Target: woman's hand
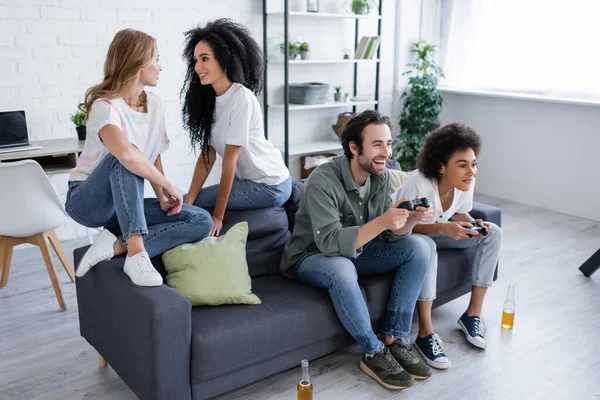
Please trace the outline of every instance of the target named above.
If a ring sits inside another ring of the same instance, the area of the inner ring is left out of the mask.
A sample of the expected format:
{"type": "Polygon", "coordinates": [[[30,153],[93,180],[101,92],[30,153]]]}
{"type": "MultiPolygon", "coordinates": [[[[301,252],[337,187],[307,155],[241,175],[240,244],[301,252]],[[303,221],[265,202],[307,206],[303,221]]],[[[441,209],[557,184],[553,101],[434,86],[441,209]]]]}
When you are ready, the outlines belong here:
{"type": "Polygon", "coordinates": [[[171,216],[176,215],[181,211],[183,203],[183,192],[172,184],[167,187],[163,187],[162,190],[165,198],[160,201],[161,209],[167,213],[167,216],[171,216]]]}
{"type": "Polygon", "coordinates": [[[219,236],[223,225],[223,220],[219,218],[218,218],[213,215],[212,218],[212,228],[208,235],[206,236],[219,236]]]}
{"type": "Polygon", "coordinates": [[[474,222],[475,222],[480,226],[485,226],[486,230],[487,233],[491,233],[492,231],[490,223],[482,220],[483,219],[475,219],[474,222]]]}
{"type": "Polygon", "coordinates": [[[471,223],[463,221],[454,222],[453,220],[448,222],[444,223],[444,234],[449,237],[455,240],[467,239],[473,236],[478,236],[480,233],[473,231],[470,229],[472,225],[471,223]]]}
{"type": "Polygon", "coordinates": [[[402,228],[406,223],[409,217],[410,213],[409,211],[403,208],[397,208],[399,204],[406,200],[406,197],[403,197],[390,206],[386,212],[379,217],[382,224],[385,229],[393,231],[396,231],[402,228]]]}

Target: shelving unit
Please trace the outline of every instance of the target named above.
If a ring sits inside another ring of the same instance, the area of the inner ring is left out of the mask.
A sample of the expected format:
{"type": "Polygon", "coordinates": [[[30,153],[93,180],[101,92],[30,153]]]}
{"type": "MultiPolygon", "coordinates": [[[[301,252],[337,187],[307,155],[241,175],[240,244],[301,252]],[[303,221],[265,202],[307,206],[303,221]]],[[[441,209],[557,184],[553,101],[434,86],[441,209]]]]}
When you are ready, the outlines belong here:
{"type": "MultiPolygon", "coordinates": [[[[303,105],[295,104],[294,105],[288,104],[287,106],[289,110],[307,110],[314,109],[337,108],[354,107],[358,106],[371,105],[377,105],[379,101],[350,101],[346,102],[332,102],[320,104],[307,105],[303,105]]],[[[287,105],[284,103],[277,103],[275,104],[269,104],[268,107],[279,109],[284,109],[287,105]]]]}
{"type": "MultiPolygon", "coordinates": [[[[289,64],[348,64],[359,63],[359,64],[363,63],[367,64],[372,63],[378,63],[380,59],[339,59],[317,60],[298,60],[289,60],[289,64]]],[[[269,63],[276,64],[282,64],[285,62],[282,60],[276,60],[274,61],[268,61],[269,63]]]]}
{"type": "Polygon", "coordinates": [[[284,139],[283,152],[285,164],[289,167],[289,157],[293,156],[324,153],[341,149],[341,145],[336,141],[331,140],[315,141],[308,143],[294,144],[294,149],[290,150],[289,128],[290,122],[290,111],[336,108],[347,108],[352,107],[352,111],[356,112],[357,106],[374,105],[374,109],[378,109],[379,99],[380,59],[381,46],[379,46],[375,59],[337,59],[289,60],[289,30],[290,18],[298,19],[311,18],[355,19],[354,33],[354,50],[359,44],[359,21],[364,20],[377,20],[377,33],[381,38],[382,24],[381,17],[383,0],[378,0],[378,15],[360,15],[345,13],[298,12],[289,10],[289,0],[284,0],[284,12],[267,13],[267,0],[263,0],[263,50],[266,61],[264,71],[264,77],[265,89],[267,86],[269,65],[283,65],[284,70],[283,103],[269,104],[268,97],[268,89],[263,91],[264,108],[264,131],[267,138],[269,130],[269,110],[276,112],[283,111],[284,129],[284,139]],[[353,79],[353,97],[357,96],[358,76],[358,66],[367,64],[376,65],[375,92],[374,100],[366,101],[330,102],[324,104],[308,105],[298,105],[289,103],[290,66],[306,65],[307,66],[321,64],[354,64],[353,79]],[[267,55],[268,43],[268,18],[278,16],[283,18],[284,31],[283,35],[285,52],[283,60],[269,60],[267,55]]]}

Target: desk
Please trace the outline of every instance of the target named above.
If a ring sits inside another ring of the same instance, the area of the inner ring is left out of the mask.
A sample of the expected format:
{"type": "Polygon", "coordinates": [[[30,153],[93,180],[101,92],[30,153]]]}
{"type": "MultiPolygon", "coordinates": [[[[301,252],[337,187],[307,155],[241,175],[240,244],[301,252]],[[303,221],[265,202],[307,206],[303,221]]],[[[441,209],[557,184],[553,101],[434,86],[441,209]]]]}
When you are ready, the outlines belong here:
{"type": "Polygon", "coordinates": [[[42,147],[36,150],[22,151],[0,154],[0,162],[16,161],[28,159],[32,159],[39,163],[47,174],[64,173],[75,167],[78,155],[83,151],[84,141],[80,141],[76,138],[68,138],[64,139],[55,139],[35,141],[29,142],[33,145],[42,147]]]}

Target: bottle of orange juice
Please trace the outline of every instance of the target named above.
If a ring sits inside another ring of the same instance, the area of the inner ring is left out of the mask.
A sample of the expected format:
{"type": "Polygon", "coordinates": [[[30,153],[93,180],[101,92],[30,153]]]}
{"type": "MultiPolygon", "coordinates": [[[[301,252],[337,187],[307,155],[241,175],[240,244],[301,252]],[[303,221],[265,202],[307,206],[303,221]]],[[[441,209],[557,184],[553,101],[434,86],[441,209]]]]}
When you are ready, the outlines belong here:
{"type": "Polygon", "coordinates": [[[309,364],[308,360],[302,360],[301,363],[302,374],[301,379],[298,385],[297,390],[298,395],[297,398],[299,400],[313,400],[313,387],[310,381],[308,366],[309,364]]]}
{"type": "Polygon", "coordinates": [[[501,327],[505,329],[513,329],[515,310],[516,307],[514,299],[514,289],[515,289],[514,285],[509,285],[507,296],[505,301],[503,305],[503,311],[502,318],[501,327]]]}

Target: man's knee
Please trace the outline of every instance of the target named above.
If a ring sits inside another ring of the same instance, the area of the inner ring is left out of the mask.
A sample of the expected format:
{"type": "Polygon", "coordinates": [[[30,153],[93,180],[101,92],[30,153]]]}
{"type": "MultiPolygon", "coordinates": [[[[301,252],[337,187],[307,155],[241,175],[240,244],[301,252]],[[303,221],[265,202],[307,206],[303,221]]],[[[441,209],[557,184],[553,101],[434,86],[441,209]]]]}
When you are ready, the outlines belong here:
{"type": "Polygon", "coordinates": [[[413,253],[414,258],[422,260],[425,267],[429,266],[430,260],[432,255],[432,251],[435,251],[435,243],[430,238],[423,235],[415,235],[411,234],[402,240],[409,240],[413,253]]]}
{"type": "Polygon", "coordinates": [[[336,257],[330,259],[331,263],[328,267],[328,271],[333,285],[350,286],[357,284],[358,279],[358,275],[356,269],[353,263],[348,259],[344,257],[336,257]]]}

